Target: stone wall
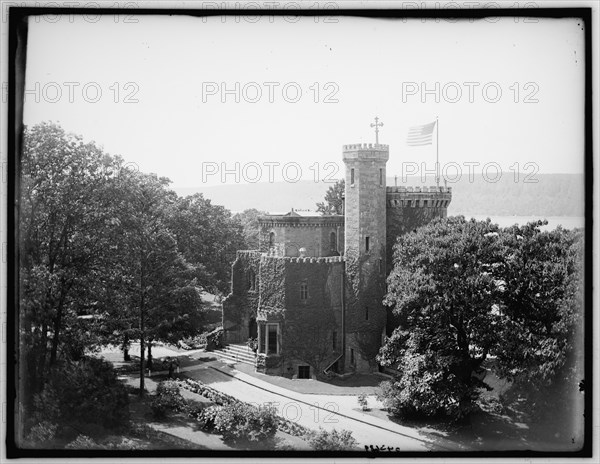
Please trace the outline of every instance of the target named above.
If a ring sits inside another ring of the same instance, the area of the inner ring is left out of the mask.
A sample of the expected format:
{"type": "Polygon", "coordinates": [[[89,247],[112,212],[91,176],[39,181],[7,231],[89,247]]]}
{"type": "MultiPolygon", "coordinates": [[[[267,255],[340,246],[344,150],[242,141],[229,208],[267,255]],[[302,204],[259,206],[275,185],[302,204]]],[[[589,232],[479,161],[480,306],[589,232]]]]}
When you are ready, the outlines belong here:
{"type": "Polygon", "coordinates": [[[232,265],[231,292],[223,301],[222,323],[224,330],[224,343],[243,343],[247,341],[250,335],[249,330],[251,318],[256,319],[259,301],[260,271],[260,251],[237,251],[236,259],[232,265]],[[254,287],[250,285],[249,279],[252,274],[255,278],[254,287]]]}
{"type": "Polygon", "coordinates": [[[315,257],[339,255],[343,251],[344,235],[344,216],[320,216],[308,217],[277,215],[259,217],[259,249],[263,252],[283,256],[298,257],[300,248],[306,248],[306,256],[315,257]],[[332,251],[330,245],[330,236],[331,232],[335,233],[337,249],[332,251]],[[274,247],[269,247],[269,236],[272,231],[274,235],[274,247]]]}
{"type": "Polygon", "coordinates": [[[261,372],[292,377],[298,374],[298,365],[311,365],[311,373],[317,375],[340,354],[342,343],[342,301],[341,296],[343,265],[342,257],[302,258],[263,256],[261,260],[261,294],[258,313],[259,324],[278,323],[280,328],[279,333],[280,353],[275,355],[261,356],[256,368],[261,372]],[[307,298],[302,299],[301,288],[302,284],[306,284],[307,298]],[[333,331],[337,332],[337,350],[333,349],[333,331]]]}
{"type": "Polygon", "coordinates": [[[390,272],[393,266],[393,249],[398,237],[402,235],[413,231],[420,227],[425,225],[435,218],[447,216],[447,209],[452,197],[451,188],[439,187],[414,187],[387,187],[387,193],[386,197],[387,207],[386,213],[387,237],[386,276],[390,272]]]}

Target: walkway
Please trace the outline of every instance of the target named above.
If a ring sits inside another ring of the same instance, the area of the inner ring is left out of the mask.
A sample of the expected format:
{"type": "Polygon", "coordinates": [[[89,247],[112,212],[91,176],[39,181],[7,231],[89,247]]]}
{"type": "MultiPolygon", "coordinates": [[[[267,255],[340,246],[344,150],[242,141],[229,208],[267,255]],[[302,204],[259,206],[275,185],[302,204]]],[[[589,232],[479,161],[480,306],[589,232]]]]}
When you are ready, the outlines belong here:
{"type": "Polygon", "coordinates": [[[263,381],[218,362],[210,362],[199,366],[190,366],[181,369],[181,374],[186,377],[203,382],[213,388],[245,402],[257,405],[271,404],[275,406],[279,415],[301,425],[314,430],[321,428],[328,430],[350,430],[362,449],[366,446],[374,445],[398,448],[402,451],[452,450],[457,448],[448,442],[434,441],[413,429],[368,415],[359,410],[356,396],[305,394],[291,391],[263,381]]]}
{"type": "MultiPolygon", "coordinates": [[[[211,353],[198,352],[179,353],[181,364],[179,371],[181,376],[200,381],[213,388],[245,402],[257,405],[272,404],[276,408],[279,415],[301,425],[314,430],[321,428],[328,430],[350,430],[362,450],[369,445],[397,448],[401,451],[434,451],[457,450],[456,444],[442,438],[433,439],[412,428],[362,412],[359,408],[356,396],[367,388],[349,387],[356,392],[351,394],[348,388],[333,385],[329,386],[341,392],[340,394],[312,393],[315,389],[309,387],[328,384],[311,380],[284,380],[288,382],[305,383],[304,392],[294,391],[275,384],[270,376],[268,382],[261,379],[259,374],[250,375],[214,358],[211,353]]],[[[165,372],[154,372],[152,377],[147,378],[146,384],[148,389],[155,388],[153,377],[168,374],[165,372]]],[[[374,397],[369,396],[369,405],[373,408],[381,407],[374,397]]],[[[132,373],[128,376],[131,382],[135,382],[137,375],[132,373]]],[[[201,437],[199,441],[206,444],[207,437],[201,437]]],[[[199,434],[199,430],[189,430],[193,434],[199,434]]],[[[213,449],[224,449],[222,441],[220,446],[213,449]]],[[[324,391],[320,387],[315,390],[324,391]]],[[[191,393],[185,392],[186,397],[191,393]]]]}

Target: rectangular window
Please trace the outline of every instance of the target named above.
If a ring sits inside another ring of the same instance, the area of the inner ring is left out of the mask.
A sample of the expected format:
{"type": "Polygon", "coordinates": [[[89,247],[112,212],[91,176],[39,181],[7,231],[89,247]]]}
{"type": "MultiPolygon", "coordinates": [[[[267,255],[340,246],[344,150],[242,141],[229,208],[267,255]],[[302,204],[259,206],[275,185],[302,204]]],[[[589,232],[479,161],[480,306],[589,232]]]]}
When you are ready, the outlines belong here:
{"type": "Polygon", "coordinates": [[[307,283],[302,283],[300,289],[300,298],[302,301],[306,301],[308,298],[308,287],[307,283]]]}
{"type": "Polygon", "coordinates": [[[267,339],[268,349],[267,354],[278,354],[278,345],[277,341],[278,335],[278,325],[274,324],[267,324],[267,339]]]}
{"type": "Polygon", "coordinates": [[[367,237],[365,237],[365,251],[368,252],[370,247],[370,239],[367,235],[367,237]]]}
{"type": "Polygon", "coordinates": [[[354,186],[355,181],[354,180],[354,168],[351,168],[350,177],[350,182],[351,186],[354,186]]]}
{"type": "Polygon", "coordinates": [[[260,342],[259,347],[259,352],[262,353],[266,353],[266,340],[265,325],[260,323],[259,328],[259,338],[260,342]]]}
{"type": "Polygon", "coordinates": [[[306,365],[304,366],[298,366],[298,378],[301,379],[309,379],[311,378],[310,373],[310,366],[306,365]]]}
{"type": "Polygon", "coordinates": [[[333,351],[336,351],[337,349],[337,331],[333,331],[332,336],[332,347],[333,351]]]}
{"type": "Polygon", "coordinates": [[[379,178],[380,186],[383,186],[384,181],[383,176],[383,170],[384,169],[380,168],[379,173],[379,178]]]}
{"type": "Polygon", "coordinates": [[[350,349],[350,364],[353,366],[355,363],[354,349],[350,349]]]}

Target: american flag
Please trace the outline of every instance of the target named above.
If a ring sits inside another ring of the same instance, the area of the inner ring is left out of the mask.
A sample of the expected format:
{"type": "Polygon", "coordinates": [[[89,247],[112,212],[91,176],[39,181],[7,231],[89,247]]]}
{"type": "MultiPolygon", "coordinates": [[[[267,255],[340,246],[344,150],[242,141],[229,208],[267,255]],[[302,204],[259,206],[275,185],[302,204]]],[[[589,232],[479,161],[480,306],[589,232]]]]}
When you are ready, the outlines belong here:
{"type": "Polygon", "coordinates": [[[433,131],[437,121],[435,121],[424,125],[411,127],[408,132],[407,143],[410,146],[421,146],[428,145],[432,144],[432,139],[433,131]]]}

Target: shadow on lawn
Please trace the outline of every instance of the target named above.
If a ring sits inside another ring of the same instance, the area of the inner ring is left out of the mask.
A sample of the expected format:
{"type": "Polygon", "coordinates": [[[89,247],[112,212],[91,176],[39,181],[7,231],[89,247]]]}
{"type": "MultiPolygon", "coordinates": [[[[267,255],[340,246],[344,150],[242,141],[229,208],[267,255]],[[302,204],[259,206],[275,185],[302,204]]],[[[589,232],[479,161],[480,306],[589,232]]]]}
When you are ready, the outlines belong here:
{"type": "Polygon", "coordinates": [[[430,442],[428,446],[433,452],[442,449],[449,449],[457,451],[518,451],[535,449],[540,450],[545,450],[545,443],[537,440],[531,440],[529,426],[515,417],[480,410],[474,413],[468,418],[461,422],[456,422],[448,418],[433,418],[417,420],[400,419],[391,415],[386,417],[391,421],[403,426],[412,428],[425,435],[430,442]]]}

